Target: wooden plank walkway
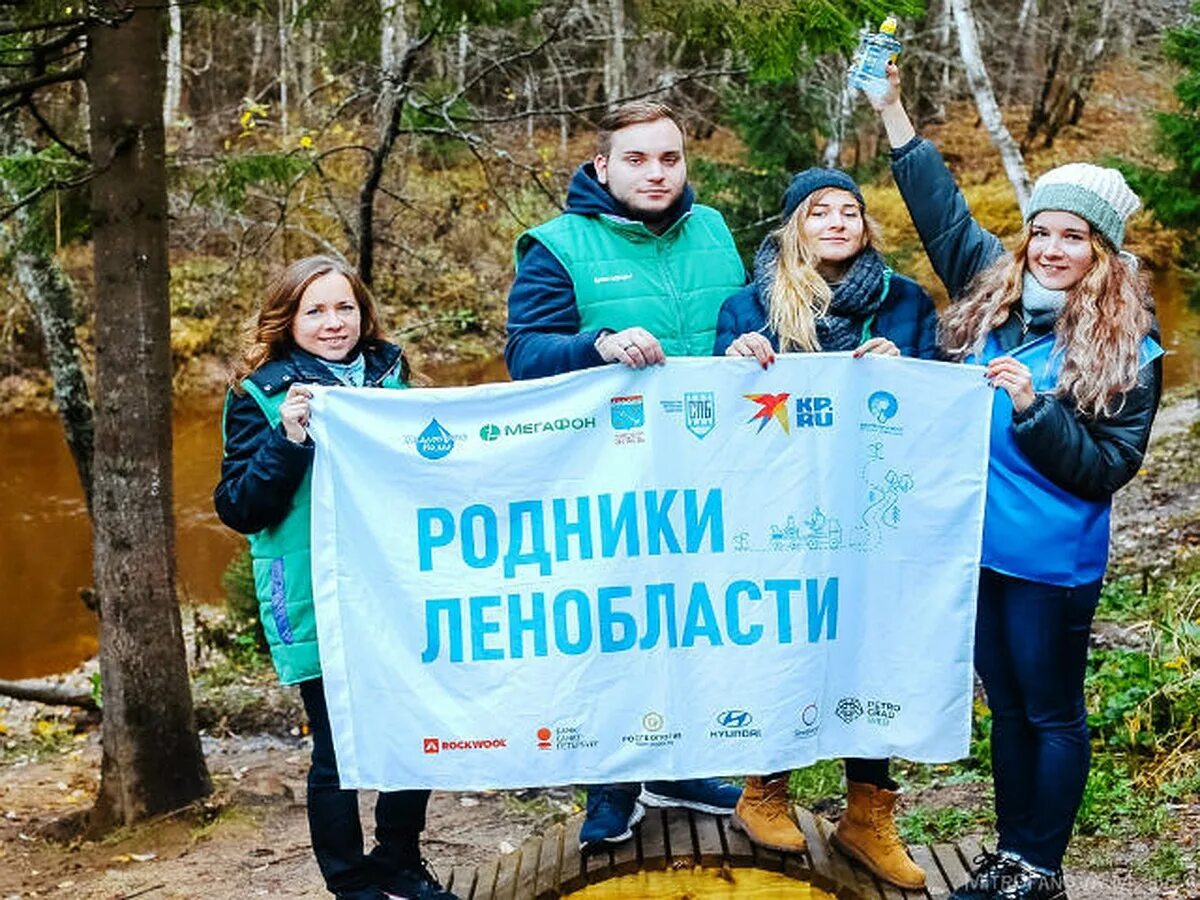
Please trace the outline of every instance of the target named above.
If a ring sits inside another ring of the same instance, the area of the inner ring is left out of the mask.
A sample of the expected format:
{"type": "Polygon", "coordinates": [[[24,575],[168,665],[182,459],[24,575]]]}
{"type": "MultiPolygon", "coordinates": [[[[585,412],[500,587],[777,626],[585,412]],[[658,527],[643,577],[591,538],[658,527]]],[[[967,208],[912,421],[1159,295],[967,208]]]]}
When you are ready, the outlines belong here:
{"type": "Polygon", "coordinates": [[[834,825],[802,808],[796,814],[810,846],[804,854],[783,854],[754,846],[723,817],[715,817],[683,810],[647,808],[645,818],[635,829],[634,839],[604,850],[582,855],[577,844],[583,813],[550,828],[543,836],[530,838],[517,850],[488,861],[476,869],[458,867],[451,872],[447,886],[465,900],[555,900],[596,882],[639,871],[691,868],[756,867],[786,874],[835,895],[840,900],[944,900],[955,887],[962,884],[980,847],[976,839],[967,839],[958,844],[914,845],[909,850],[928,875],[925,891],[905,891],[879,881],[834,848],[828,840],[834,825]]]}

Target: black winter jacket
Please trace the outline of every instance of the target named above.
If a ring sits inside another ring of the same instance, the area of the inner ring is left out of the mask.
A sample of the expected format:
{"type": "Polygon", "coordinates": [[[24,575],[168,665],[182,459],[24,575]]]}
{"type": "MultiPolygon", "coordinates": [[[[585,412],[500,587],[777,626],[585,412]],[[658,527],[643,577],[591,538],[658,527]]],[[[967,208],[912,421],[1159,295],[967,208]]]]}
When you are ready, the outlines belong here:
{"type": "MultiPolygon", "coordinates": [[[[1104,500],[1134,477],[1141,465],[1161,393],[1162,371],[1161,359],[1142,369],[1139,384],[1118,400],[1113,414],[1093,419],[1080,413],[1069,399],[1042,392],[1025,412],[1013,414],[1013,429],[1018,446],[1036,468],[1059,487],[1087,500],[1104,500]]],[[[893,151],[892,172],[932,264],[952,299],[959,299],[972,279],[1006,253],[998,238],[978,225],[936,147],[920,137],[893,151]]],[[[1047,332],[1024,328],[1024,319],[1019,310],[993,332],[1006,352],[1047,332]]]]}
{"type": "MultiPolygon", "coordinates": [[[[930,359],[939,359],[936,330],[936,309],[928,293],[912,279],[893,273],[888,292],[870,325],[870,336],[886,337],[896,344],[903,356],[930,359]]],[[[780,350],[778,336],[768,325],[767,299],[764,295],[765,275],[756,259],[754,281],[724,301],[719,314],[713,355],[723,355],[732,342],[742,334],[757,331],[767,337],[776,351],[780,350]]]]}
{"type": "MultiPolygon", "coordinates": [[[[313,460],[314,446],[310,437],[303,445],[287,440],[281,425],[272,428],[253,396],[231,392],[227,396],[223,420],[224,448],[220,480],[214,491],[213,499],[218,516],[225,525],[243,534],[252,534],[279,523],[286,517],[291,501],[313,460]]],[[[268,362],[250,375],[250,379],[268,396],[287,391],[293,383],[335,386],[341,383],[318,358],[297,348],[286,358],[268,362]]],[[[400,347],[381,341],[371,341],[361,347],[365,360],[365,386],[376,386],[403,361],[400,347]]]]}

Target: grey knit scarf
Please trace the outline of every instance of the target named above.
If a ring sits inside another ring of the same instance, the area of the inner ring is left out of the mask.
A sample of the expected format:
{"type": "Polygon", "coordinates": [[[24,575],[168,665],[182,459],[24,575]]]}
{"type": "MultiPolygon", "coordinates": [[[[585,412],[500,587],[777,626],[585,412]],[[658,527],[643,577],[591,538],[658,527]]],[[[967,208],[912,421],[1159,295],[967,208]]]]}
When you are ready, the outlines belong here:
{"type": "MultiPolygon", "coordinates": [[[[855,349],[861,341],[863,326],[870,317],[876,314],[884,298],[881,289],[885,268],[882,256],[873,248],[866,248],[857,255],[841,282],[831,285],[833,292],[831,304],[826,314],[816,319],[817,338],[823,351],[838,351],[855,349]]],[[[779,248],[775,239],[769,235],[759,247],[755,259],[755,279],[764,306],[768,305],[775,274],[779,248]]]]}

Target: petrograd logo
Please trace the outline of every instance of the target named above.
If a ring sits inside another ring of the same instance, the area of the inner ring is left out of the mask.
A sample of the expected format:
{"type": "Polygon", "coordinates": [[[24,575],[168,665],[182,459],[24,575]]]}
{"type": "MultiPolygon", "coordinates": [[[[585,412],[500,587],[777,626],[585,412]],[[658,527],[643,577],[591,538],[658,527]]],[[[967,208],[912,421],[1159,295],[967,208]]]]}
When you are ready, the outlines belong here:
{"type": "Polygon", "coordinates": [[[881,727],[888,727],[901,711],[901,705],[889,701],[874,699],[867,699],[865,711],[868,723],[881,727]]]}
{"type": "Polygon", "coordinates": [[[709,737],[715,739],[740,739],[761,738],[762,734],[760,729],[750,727],[754,720],[750,712],[738,709],[731,709],[720,712],[715,718],[718,728],[710,731],[709,737]]]}
{"type": "Polygon", "coordinates": [[[507,738],[445,740],[433,737],[425,737],[423,741],[423,751],[426,755],[450,751],[469,751],[502,749],[507,747],[507,738]]]}
{"type": "Polygon", "coordinates": [[[848,725],[861,717],[864,713],[864,709],[860,700],[855,697],[843,697],[837,704],[835,708],[835,713],[842,721],[848,725]]]}
{"type": "Polygon", "coordinates": [[[774,394],[761,393],[742,395],[747,399],[758,405],[757,411],[747,420],[747,425],[758,420],[759,424],[757,433],[761,433],[768,424],[773,420],[777,422],[786,434],[790,434],[790,426],[788,414],[787,403],[790,394],[785,392],[774,394]]]}

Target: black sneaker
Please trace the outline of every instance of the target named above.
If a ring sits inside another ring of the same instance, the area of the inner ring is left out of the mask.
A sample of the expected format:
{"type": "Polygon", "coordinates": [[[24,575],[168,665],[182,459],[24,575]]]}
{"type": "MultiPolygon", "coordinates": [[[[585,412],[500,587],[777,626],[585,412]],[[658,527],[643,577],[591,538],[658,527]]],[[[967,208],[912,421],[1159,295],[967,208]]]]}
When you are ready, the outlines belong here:
{"type": "Polygon", "coordinates": [[[391,900],[461,900],[456,894],[443,888],[430,869],[426,861],[422,861],[392,876],[383,890],[383,896],[391,900]]]}
{"type": "Polygon", "coordinates": [[[973,875],[968,882],[954,891],[948,900],[993,900],[1002,883],[1007,883],[1007,879],[1012,871],[1020,867],[1020,861],[1017,857],[1003,853],[992,853],[985,850],[973,859],[973,875]]]}
{"type": "Polygon", "coordinates": [[[1067,900],[1063,872],[1049,873],[1035,868],[1022,860],[1017,862],[1000,880],[1000,886],[993,896],[997,900],[1067,900]]]}

